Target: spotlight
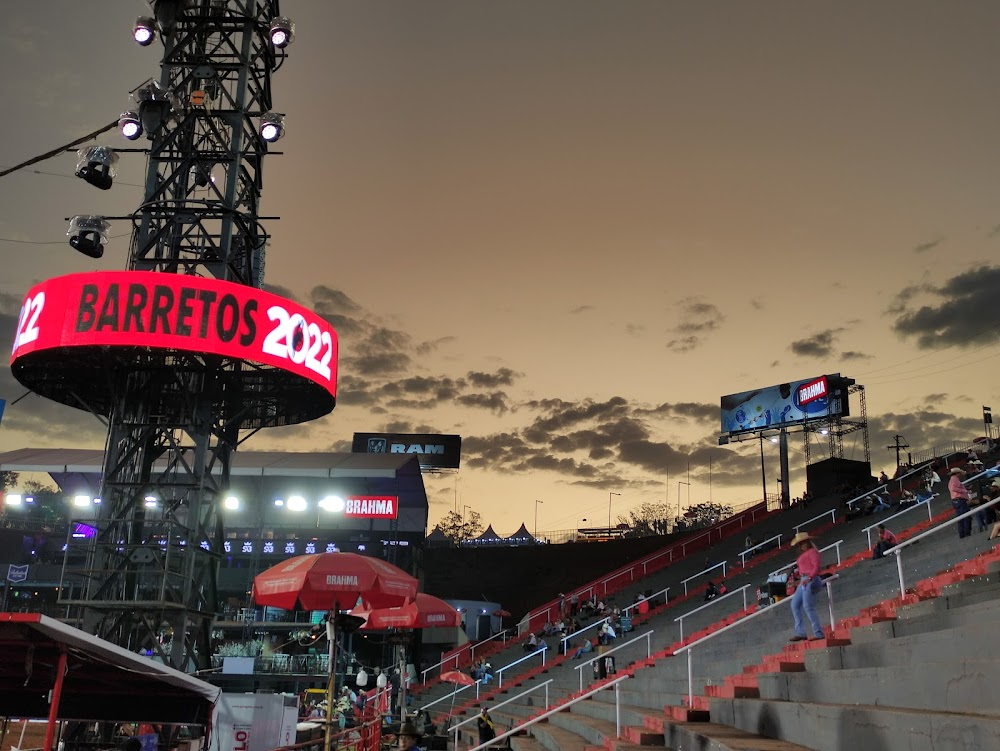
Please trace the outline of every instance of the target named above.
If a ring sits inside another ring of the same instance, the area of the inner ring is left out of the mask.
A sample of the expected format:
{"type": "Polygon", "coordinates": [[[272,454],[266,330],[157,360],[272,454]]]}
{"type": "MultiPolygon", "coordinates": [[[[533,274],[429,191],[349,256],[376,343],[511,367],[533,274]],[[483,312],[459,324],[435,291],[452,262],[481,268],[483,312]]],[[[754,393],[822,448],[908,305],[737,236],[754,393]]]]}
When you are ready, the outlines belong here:
{"type": "Polygon", "coordinates": [[[274,504],[277,507],[282,507],[286,504],[285,503],[283,499],[275,499],[274,504]]]}
{"type": "Polygon", "coordinates": [[[290,511],[304,511],[307,507],[306,500],[300,496],[292,496],[287,499],[287,506],[290,511]]]}
{"type": "Polygon", "coordinates": [[[142,135],[143,131],[142,125],[137,112],[133,111],[126,111],[121,114],[118,124],[122,135],[129,140],[136,140],[142,135]]]}
{"type": "Polygon", "coordinates": [[[132,94],[138,105],[138,116],[143,130],[151,137],[174,113],[180,109],[180,103],[176,96],[169,91],[157,81],[150,81],[135,90],[132,94]]]}
{"type": "Polygon", "coordinates": [[[113,179],[116,174],[116,164],[118,160],[118,155],[113,149],[102,146],[94,146],[82,149],[77,152],[78,158],[76,170],[76,175],[95,187],[104,190],[108,190],[112,187],[113,179]]]}
{"type": "Polygon", "coordinates": [[[150,17],[143,16],[138,18],[135,23],[133,31],[133,38],[141,47],[149,46],[155,39],[155,20],[150,17]]]}
{"type": "Polygon", "coordinates": [[[191,167],[191,176],[196,186],[203,188],[215,182],[214,178],[209,167],[202,163],[197,163],[191,167]]]}
{"type": "Polygon", "coordinates": [[[72,217],[67,233],[71,247],[92,258],[102,258],[104,250],[104,245],[107,241],[110,224],[101,216],[80,215],[72,217]]]}
{"type": "Polygon", "coordinates": [[[87,495],[76,495],[73,499],[73,505],[80,508],[87,507],[91,505],[92,501],[91,497],[87,495]]]}
{"type": "Polygon", "coordinates": [[[157,505],[157,498],[152,495],[147,495],[144,499],[144,506],[148,508],[155,508],[157,505]]]}
{"type": "Polygon", "coordinates": [[[267,142],[274,142],[280,139],[284,134],[285,128],[283,114],[269,112],[262,115],[259,127],[259,133],[262,139],[267,142]]]}
{"type": "Polygon", "coordinates": [[[19,494],[7,494],[5,497],[5,504],[8,506],[21,506],[23,502],[23,497],[19,494]]]}
{"type": "Polygon", "coordinates": [[[295,24],[292,20],[286,17],[279,17],[272,20],[269,26],[268,35],[270,42],[275,48],[282,49],[289,45],[294,39],[295,24]]]}
{"type": "Polygon", "coordinates": [[[238,497],[233,496],[229,496],[224,499],[224,507],[229,510],[238,510],[240,505],[238,497]]]}
{"type": "Polygon", "coordinates": [[[96,505],[100,505],[102,501],[101,502],[101,498],[97,497],[96,496],[93,500],[93,504],[96,505]]]}
{"type": "Polygon", "coordinates": [[[337,496],[327,496],[320,501],[318,505],[327,511],[332,512],[339,512],[343,511],[345,507],[345,503],[343,499],[337,496]]]}

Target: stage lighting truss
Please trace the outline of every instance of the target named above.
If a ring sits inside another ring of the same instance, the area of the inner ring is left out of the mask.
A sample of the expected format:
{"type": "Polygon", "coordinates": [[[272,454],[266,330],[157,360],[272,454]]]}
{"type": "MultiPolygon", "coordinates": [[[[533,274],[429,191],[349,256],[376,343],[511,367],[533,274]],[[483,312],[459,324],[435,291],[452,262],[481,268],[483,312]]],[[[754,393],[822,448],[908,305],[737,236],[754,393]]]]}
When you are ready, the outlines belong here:
{"type": "Polygon", "coordinates": [[[119,158],[117,153],[113,149],[103,146],[92,146],[81,149],[77,152],[78,159],[75,174],[91,185],[103,190],[110,189],[117,171],[115,166],[119,158]]]}
{"type": "Polygon", "coordinates": [[[284,118],[283,114],[267,112],[261,116],[259,128],[259,134],[263,140],[270,143],[278,140],[283,136],[285,131],[284,118]]]}
{"type": "Polygon", "coordinates": [[[137,19],[134,25],[133,32],[133,39],[142,47],[148,46],[155,40],[156,34],[156,23],[154,18],[143,16],[137,19]]]}
{"type": "Polygon", "coordinates": [[[268,30],[268,37],[272,45],[278,49],[283,49],[294,41],[295,24],[290,18],[284,17],[277,17],[270,22],[268,30]]]}
{"type": "Polygon", "coordinates": [[[84,215],[78,215],[71,218],[67,234],[70,246],[89,257],[97,259],[103,257],[104,245],[108,239],[108,232],[111,226],[102,216],[84,215]]]}

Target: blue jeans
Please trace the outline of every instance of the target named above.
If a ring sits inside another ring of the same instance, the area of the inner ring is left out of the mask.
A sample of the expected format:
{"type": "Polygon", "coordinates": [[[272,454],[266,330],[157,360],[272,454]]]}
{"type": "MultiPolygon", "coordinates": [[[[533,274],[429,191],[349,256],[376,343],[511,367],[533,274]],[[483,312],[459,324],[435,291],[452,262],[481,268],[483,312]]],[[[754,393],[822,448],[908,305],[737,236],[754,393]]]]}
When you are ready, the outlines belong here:
{"type": "MultiPolygon", "coordinates": [[[[960,516],[965,513],[971,511],[970,507],[965,499],[953,499],[952,504],[956,517],[960,516]]],[[[957,523],[959,537],[964,538],[971,535],[972,522],[972,518],[967,518],[957,523]]]]}
{"type": "Polygon", "coordinates": [[[816,594],[807,583],[798,585],[792,597],[791,607],[794,621],[794,631],[796,636],[806,637],[805,625],[803,621],[803,610],[811,625],[815,638],[823,638],[823,630],[815,609],[815,600],[816,594]]]}

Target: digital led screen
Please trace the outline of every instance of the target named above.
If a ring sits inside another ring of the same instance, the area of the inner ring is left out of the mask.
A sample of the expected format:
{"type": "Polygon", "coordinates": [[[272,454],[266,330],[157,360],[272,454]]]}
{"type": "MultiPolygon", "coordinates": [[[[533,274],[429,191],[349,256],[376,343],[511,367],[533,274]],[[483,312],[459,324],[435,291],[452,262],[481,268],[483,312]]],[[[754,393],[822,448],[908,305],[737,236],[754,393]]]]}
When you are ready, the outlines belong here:
{"type": "Polygon", "coordinates": [[[769,428],[801,424],[815,419],[846,416],[848,400],[844,381],[839,374],[833,374],[809,378],[721,397],[721,424],[723,433],[735,434],[769,428]]]}

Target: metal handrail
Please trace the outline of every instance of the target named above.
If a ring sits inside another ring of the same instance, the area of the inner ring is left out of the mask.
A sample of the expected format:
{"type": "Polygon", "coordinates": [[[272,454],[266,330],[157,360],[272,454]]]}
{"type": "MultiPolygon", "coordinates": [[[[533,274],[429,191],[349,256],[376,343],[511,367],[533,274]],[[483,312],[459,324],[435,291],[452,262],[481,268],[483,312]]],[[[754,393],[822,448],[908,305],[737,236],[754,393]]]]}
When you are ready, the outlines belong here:
{"type": "Polygon", "coordinates": [[[743,592],[743,605],[744,611],[747,607],[746,590],[754,585],[748,584],[742,587],[715,598],[693,610],[674,619],[674,622],[678,622],[680,627],[680,640],[684,640],[683,621],[684,619],[696,613],[711,607],[728,598],[738,593],[743,592]]]}
{"type": "Polygon", "coordinates": [[[623,680],[627,680],[631,677],[626,674],[569,701],[545,712],[501,734],[486,742],[468,749],[468,751],[480,751],[500,741],[520,733],[526,728],[544,720],[585,699],[589,698],[599,692],[608,688],[614,687],[616,696],[616,737],[620,737],[621,722],[620,717],[620,704],[618,696],[618,686],[623,680]]]}
{"type": "MultiPolygon", "coordinates": [[[[526,690],[497,704],[493,705],[494,710],[513,702],[518,699],[531,693],[540,688],[545,688],[545,708],[548,709],[549,703],[549,697],[548,684],[552,683],[554,679],[550,679],[526,690]]],[[[473,715],[449,728],[455,732],[454,748],[458,749],[459,740],[458,735],[459,728],[476,720],[479,715],[473,715]]]]}
{"type": "MultiPolygon", "coordinates": [[[[838,566],[841,562],[840,545],[844,543],[843,539],[838,541],[820,549],[819,552],[822,553],[832,548],[836,548],[838,566]]],[[[790,569],[797,565],[794,561],[770,573],[769,576],[773,576],[790,569]]]]}
{"type": "MultiPolygon", "coordinates": [[[[901,553],[903,549],[925,538],[976,514],[987,508],[993,507],[1000,503],[1000,497],[976,506],[969,511],[944,522],[937,526],[908,539],[885,551],[882,555],[895,554],[896,558],[900,589],[900,596],[905,597],[906,593],[901,553]]],[[[985,474],[985,470],[965,482],[968,482],[985,474]]]]}
{"type": "Polygon", "coordinates": [[[592,665],[595,660],[603,658],[642,639],[646,639],[647,645],[647,659],[651,658],[651,637],[655,630],[652,629],[648,631],[606,651],[595,655],[588,660],[575,668],[579,673],[579,680],[580,690],[583,691],[583,677],[582,668],[592,665]]]}
{"type": "Polygon", "coordinates": [[[741,560],[741,566],[746,567],[745,556],[757,549],[773,541],[777,540],[779,549],[782,535],[778,534],[739,553],[741,560]]]}
{"type": "Polygon", "coordinates": [[[647,602],[661,595],[664,595],[665,600],[669,601],[668,593],[670,588],[666,586],[666,588],[648,596],[642,598],[629,605],[622,609],[622,612],[627,616],[630,610],[636,607],[643,602],[647,602]]]}
{"type": "Polygon", "coordinates": [[[494,640],[500,636],[504,636],[503,642],[506,642],[506,634],[511,629],[503,629],[502,631],[478,642],[470,647],[470,657],[474,660],[475,649],[485,644],[494,640]]]}
{"type": "Polygon", "coordinates": [[[591,623],[575,632],[564,636],[560,638],[561,645],[560,650],[564,655],[566,651],[566,643],[569,639],[582,633],[596,626],[599,626],[609,621],[611,616],[609,615],[598,621],[591,623]]]}
{"type": "Polygon", "coordinates": [[[912,468],[908,473],[906,473],[885,483],[879,485],[873,489],[869,490],[846,502],[846,505],[850,506],[862,499],[882,489],[888,489],[889,485],[895,483],[899,483],[902,490],[902,481],[916,474],[921,474],[925,471],[926,465],[912,468]]]}
{"type": "Polygon", "coordinates": [[[422,683],[426,684],[426,679],[427,673],[436,668],[445,666],[444,664],[453,660],[455,661],[455,668],[459,668],[459,658],[461,653],[456,653],[427,668],[422,671],[422,683]]]}
{"type": "Polygon", "coordinates": [[[498,681],[498,687],[502,687],[503,677],[503,671],[529,659],[535,656],[541,655],[541,664],[545,666],[545,653],[547,650],[547,646],[543,646],[537,650],[520,658],[494,672],[498,681]]]}
{"type": "Polygon", "coordinates": [[[682,581],[684,588],[685,595],[689,594],[688,593],[687,583],[700,576],[721,567],[723,570],[722,574],[725,578],[727,561],[722,561],[722,562],[707,568],[693,575],[682,581]]]}
{"type": "Polygon", "coordinates": [[[836,523],[836,509],[831,509],[798,525],[794,526],[795,533],[798,533],[801,527],[803,527],[817,520],[829,515],[832,523],[836,523]]]}
{"type": "MultiPolygon", "coordinates": [[[[706,642],[765,613],[769,612],[775,607],[784,603],[790,603],[793,597],[785,597],[778,601],[760,609],[697,640],[675,650],[672,655],[674,656],[686,651],[687,657],[688,687],[688,699],[689,707],[693,702],[693,673],[692,652],[693,648],[706,642]]],[[[832,631],[835,622],[833,612],[831,583],[840,577],[835,574],[823,580],[827,591],[829,603],[830,627],[832,631]]]]}
{"type": "Polygon", "coordinates": [[[864,528],[862,532],[866,532],[868,549],[872,550],[871,530],[883,525],[887,522],[909,512],[919,508],[922,504],[926,504],[929,521],[933,519],[933,512],[930,505],[930,501],[938,496],[936,493],[924,500],[918,501],[911,506],[883,519],[879,522],[864,528]]]}
{"type": "Polygon", "coordinates": [[[481,679],[477,679],[474,684],[465,685],[448,694],[419,708],[425,711],[430,707],[443,701],[448,698],[452,698],[458,694],[470,688],[474,685],[476,688],[476,698],[479,699],[479,688],[481,683],[481,679]]]}

